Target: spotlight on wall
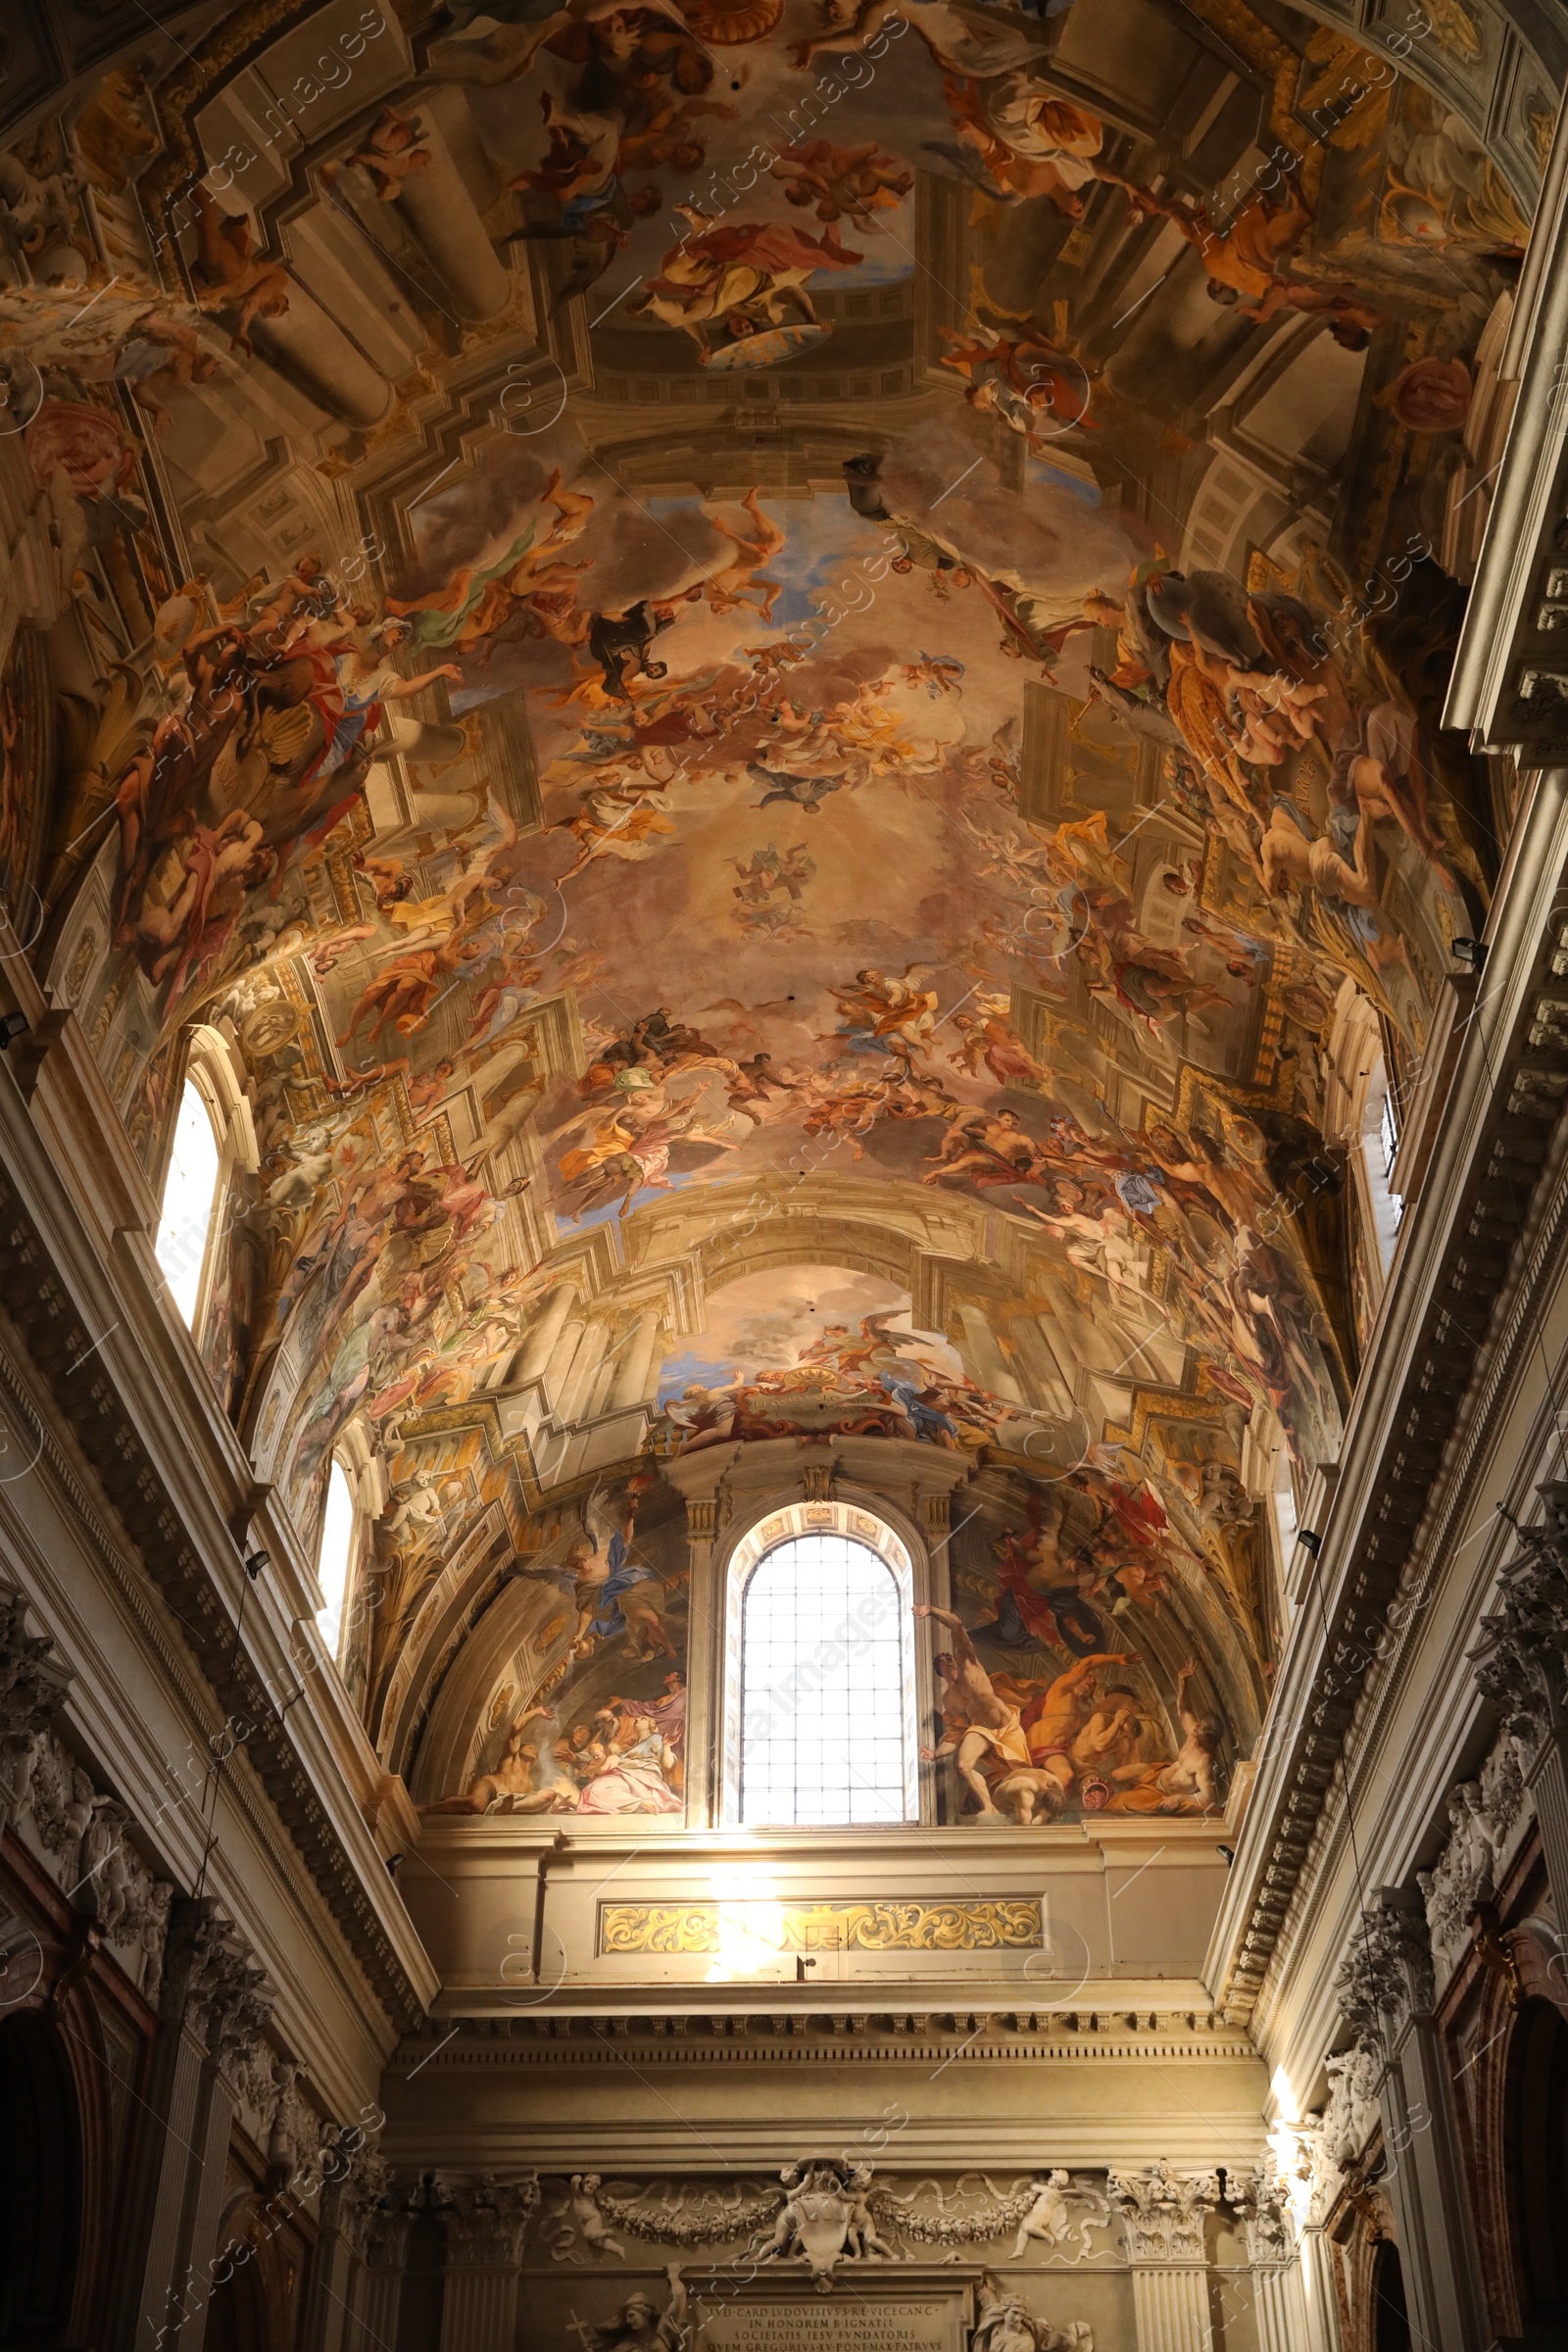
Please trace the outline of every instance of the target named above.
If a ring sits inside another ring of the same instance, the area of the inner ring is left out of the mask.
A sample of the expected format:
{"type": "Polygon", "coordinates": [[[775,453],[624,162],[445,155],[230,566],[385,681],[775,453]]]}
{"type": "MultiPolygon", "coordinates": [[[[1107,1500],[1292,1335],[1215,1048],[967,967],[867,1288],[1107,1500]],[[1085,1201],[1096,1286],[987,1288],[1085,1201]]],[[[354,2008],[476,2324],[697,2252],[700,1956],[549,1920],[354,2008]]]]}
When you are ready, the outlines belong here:
{"type": "Polygon", "coordinates": [[[1315,1531],[1308,1529],[1301,1529],[1297,1532],[1296,1542],[1315,1558],[1321,1553],[1321,1538],[1315,1531]]]}
{"type": "Polygon", "coordinates": [[[395,1878],[398,1870],[405,1858],[405,1854],[401,1851],[385,1857],[386,1867],[389,1875],[395,1878]]]}
{"type": "Polygon", "coordinates": [[[245,1573],[252,1583],[256,1582],[263,1570],[270,1564],[270,1555],[266,1549],[258,1549],[244,1555],[245,1573]]]}
{"type": "Polygon", "coordinates": [[[1215,1850],[1224,1860],[1228,1868],[1234,1863],[1235,1853],[1233,1848],[1221,1843],[1216,1845],[1215,1850]]]}
{"type": "Polygon", "coordinates": [[[29,1026],[26,1016],[21,1010],[0,1014],[0,1051],[6,1050],[10,1044],[26,1033],[29,1026]]]}
{"type": "Polygon", "coordinates": [[[1488,949],[1484,943],[1472,937],[1456,937],[1451,944],[1450,954],[1454,961],[1477,973],[1483,969],[1487,958],[1488,949]]]}

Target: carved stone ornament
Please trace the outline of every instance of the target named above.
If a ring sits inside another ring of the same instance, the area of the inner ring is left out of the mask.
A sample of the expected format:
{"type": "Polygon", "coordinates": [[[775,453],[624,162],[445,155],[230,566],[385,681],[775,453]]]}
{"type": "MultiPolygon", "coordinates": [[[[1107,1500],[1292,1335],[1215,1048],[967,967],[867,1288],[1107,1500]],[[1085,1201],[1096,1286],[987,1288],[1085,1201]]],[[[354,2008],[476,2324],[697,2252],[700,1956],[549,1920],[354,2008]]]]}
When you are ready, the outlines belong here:
{"type": "Polygon", "coordinates": [[[270,2118],[267,2135],[267,2152],[270,2167],[293,2180],[315,2161],[321,2146],[322,2128],[317,2114],[297,2086],[302,2065],[292,2057],[272,2057],[270,2070],[270,2118]]]}
{"type": "Polygon", "coordinates": [[[357,2149],[347,2171],[330,2178],[323,2192],[322,2212],[334,2216],[339,2234],[362,2259],[368,2253],[372,2224],[386,2208],[392,2195],[393,2178],[385,2159],[357,2149]]]}
{"type": "Polygon", "coordinates": [[[772,2235],[759,2251],[760,2262],[796,2258],[807,2262],[818,2291],[831,2291],[838,2263],[844,2259],[896,2259],[896,2250],[879,2234],[866,2198],[874,2170],[868,2163],[849,2166],[837,2161],[793,2162],[780,2173],[786,2195],[774,2221],[772,2235]]]}
{"type": "Polygon", "coordinates": [[[553,2226],[548,2232],[553,2261],[603,2256],[624,2259],[624,2246],[612,2233],[599,2203],[603,2178],[597,2173],[569,2175],[567,2196],[552,2217],[553,2226]]]}
{"type": "Polygon", "coordinates": [[[15,1822],[27,1804],[33,1769],[43,1735],[66,1698],[72,1677],[53,1654],[53,1642],[46,1636],[31,1636],[25,1629],[26,1603],[10,1586],[0,1586],[0,1835],[15,1822]]]}
{"type": "Polygon", "coordinates": [[[530,2172],[516,2181],[502,2183],[487,2172],[467,2180],[438,2175],[435,2183],[435,2203],[445,2223],[449,2267],[514,2269],[519,2264],[528,2225],[540,2197],[537,2176],[530,2172]]]}
{"type": "Polygon", "coordinates": [[[1202,2261],[1204,2252],[1204,2220],[1207,2207],[1221,2200],[1221,2186],[1214,2173],[1198,2175],[1178,2174],[1161,2158],[1147,2173],[1126,2175],[1111,2171],[1106,2179],[1110,2199],[1121,2209],[1131,2260],[1135,2263],[1179,2263],[1202,2261]]]}
{"type": "Polygon", "coordinates": [[[53,1730],[35,1730],[18,1738],[0,1771],[11,1775],[0,1811],[17,1833],[28,1835],[37,1858],[81,1917],[93,1924],[144,1996],[157,2001],[172,1888],[158,1879],[128,1839],[133,1824],[126,1806],[101,1789],[53,1730]],[[26,1771],[20,1770],[24,1744],[26,1751],[26,1771]]]}
{"type": "Polygon", "coordinates": [[[678,2266],[670,2265],[666,2272],[670,2292],[667,2306],[662,2314],[651,2296],[640,2291],[629,2297],[620,2314],[607,2324],[596,2326],[578,2323],[574,2331],[580,2336],[582,2352],[680,2352],[690,2339],[687,2294],[678,2266]]]}
{"type": "Polygon", "coordinates": [[[1476,1906],[1492,1899],[1510,1833],[1523,1807],[1525,1792],[1517,1740],[1505,1732],[1476,1780],[1458,1784],[1447,1796],[1450,1835],[1434,1868],[1416,1874],[1424,1899],[1429,1932],[1435,1948],[1445,1953],[1456,1950],[1466,1941],[1476,1906]]]}
{"type": "Polygon", "coordinates": [[[1403,1903],[1384,1898],[1367,1906],[1335,1981],[1340,2009],[1363,2049],[1385,2053],[1412,2015],[1430,2011],[1435,1997],[1435,1975],[1430,1937],[1423,1913],[1403,1903]]]}
{"type": "Polygon", "coordinates": [[[1269,2163],[1247,2174],[1226,2177],[1229,2200],[1242,2219],[1250,2263],[1254,2266],[1288,2264],[1294,2256],[1296,2234],[1292,2219],[1289,2183],[1276,2165],[1269,2163]]]}
{"type": "Polygon", "coordinates": [[[1545,1729],[1561,1709],[1568,1665],[1568,1482],[1551,1482],[1538,1490],[1544,1516],[1538,1527],[1519,1531],[1518,1548],[1501,1575],[1499,1608],[1483,1620],[1483,1642],[1471,1655],[1478,1689],[1496,1707],[1507,1732],[1534,1752],[1545,1729]]]}
{"type": "Polygon", "coordinates": [[[1330,2055],[1326,2062],[1331,2093],[1323,2116],[1322,2132],[1324,2157],[1339,2173],[1357,2167],[1381,2119],[1376,2091],[1383,2066],[1378,2050],[1355,2044],[1347,2051],[1330,2055]]]}
{"type": "Polygon", "coordinates": [[[969,2352],[1094,2352],[1094,2330],[1087,2321],[1073,2321],[1062,2329],[1031,2313],[1019,2293],[989,2273],[982,2274],[978,2293],[979,2315],[970,2338],[969,2352]]]}
{"type": "Polygon", "coordinates": [[[597,2174],[571,2174],[552,2199],[542,2233],[554,2260],[581,2264],[625,2257],[627,2239],[682,2250],[745,2244],[748,2257],[804,2261],[830,2284],[839,2260],[920,2259],[922,2248],[1010,2247],[1009,2260],[1023,2260],[1032,2241],[1054,2254],[1069,2248],[1086,2260],[1096,2251],[1094,2232],[1111,2230],[1116,2216],[1106,2195],[1056,2167],[998,2187],[982,2176],[970,2176],[951,2194],[927,2178],[901,2188],[896,2180],[873,2180],[871,2166],[822,2160],[788,2165],[773,2182],[741,2178],[716,2188],[711,2182],[607,2180],[597,2174]]]}

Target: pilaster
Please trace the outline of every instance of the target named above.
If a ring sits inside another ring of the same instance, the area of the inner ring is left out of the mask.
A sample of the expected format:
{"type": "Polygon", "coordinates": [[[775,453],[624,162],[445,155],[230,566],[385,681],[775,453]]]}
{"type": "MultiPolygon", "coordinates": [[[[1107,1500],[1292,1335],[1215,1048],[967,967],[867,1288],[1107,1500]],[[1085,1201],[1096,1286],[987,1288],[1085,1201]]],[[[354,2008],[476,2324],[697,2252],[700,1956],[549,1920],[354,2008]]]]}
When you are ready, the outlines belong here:
{"type": "Polygon", "coordinates": [[[1381,2062],[1377,2089],[1383,2129],[1384,2170],[1379,2181],[1393,2209],[1413,2336],[1439,2352],[1480,2352],[1485,2340],[1475,2284],[1479,2272],[1439,2030],[1434,2016],[1435,1969],[1422,1899],[1412,1890],[1386,1887],[1362,1915],[1351,1956],[1339,1974],[1339,2000],[1363,2048],[1376,2052],[1381,2062]]]}
{"type": "Polygon", "coordinates": [[[1183,2175],[1159,2160],[1144,2175],[1109,2174],[1107,2184],[1112,2202],[1121,2208],[1132,2269],[1138,2352],[1214,2352],[1204,2234],[1207,2210],[1219,2197],[1219,2183],[1213,2175],[1183,2175]]]}
{"type": "Polygon", "coordinates": [[[526,2228],[539,2197],[537,2179],[531,2174],[516,2183],[500,2183],[486,2174],[469,2182],[437,2177],[434,2190],[446,2223],[447,2258],[439,2352],[513,2352],[516,2331],[519,2268],[526,2228]]]}

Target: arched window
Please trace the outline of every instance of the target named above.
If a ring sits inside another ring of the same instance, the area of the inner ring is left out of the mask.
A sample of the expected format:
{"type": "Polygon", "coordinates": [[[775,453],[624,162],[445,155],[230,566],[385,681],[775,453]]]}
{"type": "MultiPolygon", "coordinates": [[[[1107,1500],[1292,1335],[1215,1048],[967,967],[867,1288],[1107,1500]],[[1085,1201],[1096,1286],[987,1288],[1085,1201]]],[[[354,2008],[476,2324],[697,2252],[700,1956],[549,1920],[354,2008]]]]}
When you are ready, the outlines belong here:
{"type": "Polygon", "coordinates": [[[219,1192],[221,1145],[204,1090],[188,1076],[182,1094],[165,1189],[155,1253],[171,1298],[188,1329],[195,1326],[210,1233],[219,1192]]]}
{"type": "Polygon", "coordinates": [[[335,1456],[331,1463],[318,1557],[318,1577],[323,1602],[316,1620],[325,1645],[336,1659],[341,1645],[343,1619],[356,1534],[356,1509],[354,1494],[344,1470],[335,1456]]]}
{"type": "Polygon", "coordinates": [[[791,1534],[731,1574],[732,1763],[730,1816],[746,1827],[898,1823],[919,1818],[909,1562],[897,1539],[862,1515],[877,1544],[839,1529],[791,1534]]]}
{"type": "Polygon", "coordinates": [[[1404,1202],[1392,1189],[1392,1179],[1399,1142],[1399,1126],[1394,1094],[1385,1062],[1380,1056],[1370,1073],[1361,1121],[1361,1147],[1372,1224],[1382,1272],[1386,1275],[1393,1258],[1404,1202]]]}

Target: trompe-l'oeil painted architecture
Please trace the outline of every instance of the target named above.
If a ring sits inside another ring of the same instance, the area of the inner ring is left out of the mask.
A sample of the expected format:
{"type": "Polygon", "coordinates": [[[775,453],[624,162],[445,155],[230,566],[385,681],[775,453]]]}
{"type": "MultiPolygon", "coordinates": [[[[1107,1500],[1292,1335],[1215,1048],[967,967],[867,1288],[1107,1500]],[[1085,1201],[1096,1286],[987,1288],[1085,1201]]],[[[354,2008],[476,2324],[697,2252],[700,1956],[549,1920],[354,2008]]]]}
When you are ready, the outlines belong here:
{"type": "Polygon", "coordinates": [[[263,0],[149,11],[134,0],[16,0],[0,60],[0,2352],[1517,2352],[1568,2342],[1568,23],[1526,0],[263,0]]]}

